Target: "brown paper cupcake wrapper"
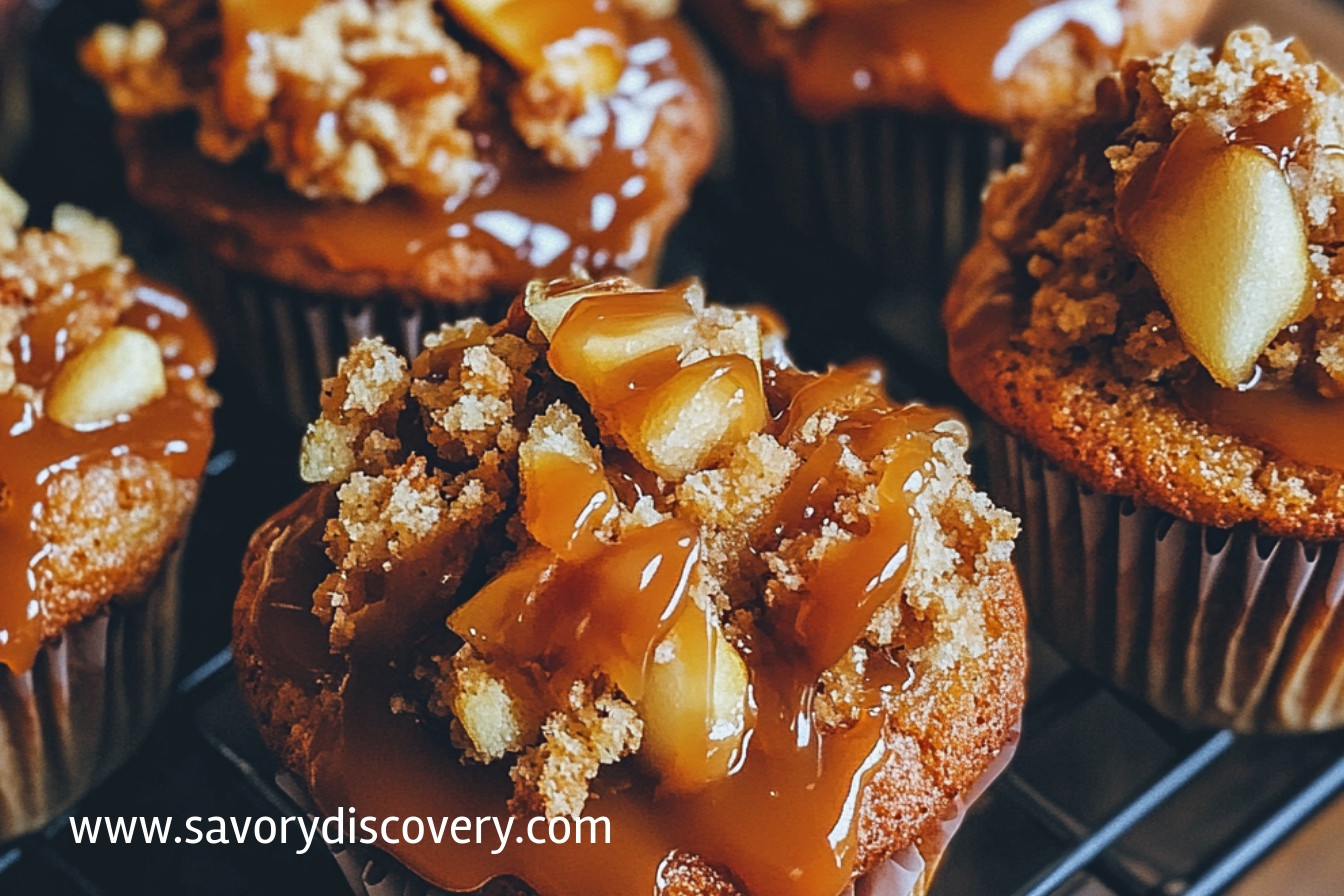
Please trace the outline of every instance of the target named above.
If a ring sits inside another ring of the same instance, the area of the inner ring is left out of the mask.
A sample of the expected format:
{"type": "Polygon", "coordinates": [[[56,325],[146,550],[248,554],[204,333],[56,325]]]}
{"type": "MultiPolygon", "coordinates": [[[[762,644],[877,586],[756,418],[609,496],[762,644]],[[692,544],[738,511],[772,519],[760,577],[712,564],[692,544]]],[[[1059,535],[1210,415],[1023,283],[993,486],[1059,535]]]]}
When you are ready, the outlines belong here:
{"type": "Polygon", "coordinates": [[[734,108],[736,173],[754,203],[777,212],[793,232],[829,241],[848,253],[908,301],[940,302],[961,257],[977,236],[982,190],[991,172],[1003,169],[1013,148],[997,128],[973,121],[913,114],[895,109],[860,110],[832,123],[819,124],[797,113],[782,81],[755,75],[731,59],[724,59],[734,108]]]}
{"type": "Polygon", "coordinates": [[[1071,659],[1184,724],[1228,727],[1243,731],[1310,731],[1344,726],[1344,557],[1339,541],[1316,544],[1257,535],[1247,528],[1227,530],[1197,525],[1122,497],[1095,493],[1012,436],[997,431],[988,435],[998,499],[1021,516],[1025,527],[1017,555],[1033,625],[1071,659]]]}
{"type": "MultiPolygon", "coordinates": [[[[985,772],[966,793],[955,800],[951,812],[940,821],[937,831],[923,841],[920,848],[908,846],[860,877],[837,896],[926,896],[938,864],[950,841],[964,819],[968,808],[1007,767],[1016,750],[1017,736],[1015,731],[1011,742],[1004,747],[985,772]]],[[[381,851],[361,846],[327,845],[355,896],[461,896],[433,886],[381,851]]],[[[509,879],[495,879],[474,892],[473,896],[533,896],[534,891],[509,879]]],[[[277,784],[311,815],[316,811],[302,785],[291,774],[279,773],[277,784]]]]}
{"type": "Polygon", "coordinates": [[[0,842],[37,829],[62,813],[132,754],[148,732],[173,690],[178,636],[179,580],[182,549],[179,545],[165,561],[161,574],[146,595],[132,603],[114,603],[99,613],[70,627],[58,640],[42,649],[32,670],[17,676],[0,666],[0,842]]]}
{"type": "Polygon", "coordinates": [[[239,370],[260,401],[301,429],[318,416],[322,380],[333,375],[340,359],[358,340],[378,334],[409,358],[419,353],[424,336],[448,322],[502,308],[511,297],[473,304],[407,303],[393,297],[362,301],[329,296],[287,286],[267,279],[230,270],[202,249],[188,250],[188,267],[195,291],[194,298],[215,332],[222,354],[239,370]]]}

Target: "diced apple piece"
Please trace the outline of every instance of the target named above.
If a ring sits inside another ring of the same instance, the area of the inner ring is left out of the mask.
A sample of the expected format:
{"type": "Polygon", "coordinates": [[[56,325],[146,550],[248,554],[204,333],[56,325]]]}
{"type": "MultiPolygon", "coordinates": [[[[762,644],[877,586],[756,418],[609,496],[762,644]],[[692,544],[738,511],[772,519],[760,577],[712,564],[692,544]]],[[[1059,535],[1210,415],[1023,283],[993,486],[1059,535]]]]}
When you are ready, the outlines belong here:
{"type": "Polygon", "coordinates": [[[1153,276],[1188,349],[1222,386],[1231,388],[1250,379],[1259,356],[1282,329],[1310,313],[1314,300],[1305,227],[1286,178],[1276,163],[1253,147],[1220,142],[1210,148],[1207,135],[1190,126],[1174,140],[1144,197],[1121,222],[1123,232],[1153,276]]]}
{"type": "Polygon", "coordinates": [[[562,3],[551,0],[446,0],[445,5],[456,18],[522,74],[531,74],[546,65],[553,47],[563,41],[572,41],[572,50],[582,53],[589,61],[585,66],[584,84],[595,93],[606,94],[615,88],[623,67],[625,46],[624,23],[612,4],[562,3]]]}
{"type": "Polygon", "coordinates": [[[696,316],[683,294],[671,291],[592,296],[573,306],[553,334],[548,358],[557,374],[571,383],[594,405],[614,405],[641,387],[661,382],[676,371],[685,345],[695,332],[696,316]]]}
{"type": "Polygon", "coordinates": [[[631,453],[649,470],[674,482],[725,457],[735,445],[762,428],[768,419],[768,409],[756,366],[750,358],[735,354],[708,358],[685,367],[647,394],[632,399],[630,407],[618,406],[610,413],[631,453]]]}
{"type": "Polygon", "coordinates": [[[558,404],[535,421],[519,449],[519,466],[522,491],[521,515],[528,531],[537,541],[567,559],[590,553],[603,545],[597,536],[602,527],[611,521],[619,508],[616,496],[604,473],[600,453],[585,440],[578,417],[558,404]]]}
{"type": "Polygon", "coordinates": [[[523,305],[526,312],[533,320],[549,342],[571,308],[581,301],[597,296],[639,294],[648,295],[657,291],[647,289],[625,277],[615,277],[595,282],[573,278],[550,281],[532,280],[526,288],[523,305]]]}
{"type": "Polygon", "coordinates": [[[50,418],[67,427],[88,426],[113,422],[118,415],[131,412],[163,396],[167,390],[166,374],[159,345],[151,336],[137,329],[118,326],[106,331],[80,353],[67,361],[58,372],[47,393],[46,412],[50,418]]]}
{"type": "Polygon", "coordinates": [[[696,605],[687,605],[657,649],[646,677],[645,692],[637,707],[646,726],[641,752],[660,774],[662,785],[674,791],[694,790],[726,776],[732,771],[752,716],[748,671],[743,659],[729,643],[712,619],[696,605]]]}

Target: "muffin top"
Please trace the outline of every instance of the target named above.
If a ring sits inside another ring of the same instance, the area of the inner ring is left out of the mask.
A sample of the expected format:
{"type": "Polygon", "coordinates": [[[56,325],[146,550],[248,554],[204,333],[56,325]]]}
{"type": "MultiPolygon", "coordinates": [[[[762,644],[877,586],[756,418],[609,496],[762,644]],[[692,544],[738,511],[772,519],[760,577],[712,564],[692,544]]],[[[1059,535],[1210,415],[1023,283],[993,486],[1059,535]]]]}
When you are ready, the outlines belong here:
{"type": "Polygon", "coordinates": [[[783,75],[795,104],[808,116],[824,121],[863,107],[895,107],[917,112],[959,115],[1003,125],[1020,125],[1069,108],[1084,97],[1097,77],[1112,70],[1123,56],[1157,52],[1191,36],[1211,4],[1210,0],[1103,0],[1099,2],[1044,2],[1033,0],[700,0],[688,3],[747,64],[783,75]]]}
{"type": "Polygon", "coordinates": [[[946,412],[890,403],[871,364],[808,375],[790,366],[775,329],[754,314],[706,304],[697,282],[654,291],[614,280],[536,282],[497,327],[471,321],[441,329],[409,363],[376,339],[356,346],[325,390],[322,415],[305,437],[302,473],[320,486],[254,537],[235,623],[243,683],[269,741],[304,778],[320,806],[357,805],[364,812],[487,814],[573,819],[599,814],[610,819],[610,846],[558,851],[530,846],[446,852],[429,844],[390,846],[396,857],[436,885],[462,892],[498,875],[517,875],[548,896],[606,891],[805,893],[830,895],[898,849],[937,843],[938,826],[1011,738],[1023,698],[1024,638],[1019,594],[1008,560],[1017,523],[969,483],[964,425],[946,412]],[[395,758],[369,773],[371,754],[395,758]]]}
{"type": "Polygon", "coordinates": [[[1344,532],[1344,417],[1344,285],[1339,208],[1344,185],[1344,94],[1337,80],[1293,41],[1274,42],[1262,29],[1234,33],[1216,50],[1185,47],[1154,60],[1133,61],[1098,86],[1093,114],[1034,134],[1023,162],[997,181],[988,194],[982,237],[960,273],[947,309],[956,378],[993,416],[1095,488],[1132,495],[1201,524],[1224,526],[1253,521],[1265,533],[1325,539],[1344,532]]]}
{"type": "Polygon", "coordinates": [[[464,300],[481,298],[498,288],[515,293],[534,269],[565,271],[574,263],[600,270],[630,270],[645,261],[712,153],[716,125],[707,70],[667,3],[643,1],[455,0],[302,0],[275,4],[162,0],[146,5],[150,15],[130,26],[102,25],[82,49],[82,62],[103,84],[120,118],[132,189],[149,205],[210,237],[214,250],[232,264],[318,289],[360,294],[374,286],[464,300]]]}
{"type": "Polygon", "coordinates": [[[184,534],[212,437],[211,414],[216,398],[203,382],[215,363],[212,342],[184,301],[136,274],[129,260],[120,254],[118,233],[111,225],[69,205],[56,208],[52,230],[23,229],[27,205],[0,180],[0,663],[19,674],[29,669],[41,645],[113,599],[133,599],[153,581],[169,548],[184,534]]]}

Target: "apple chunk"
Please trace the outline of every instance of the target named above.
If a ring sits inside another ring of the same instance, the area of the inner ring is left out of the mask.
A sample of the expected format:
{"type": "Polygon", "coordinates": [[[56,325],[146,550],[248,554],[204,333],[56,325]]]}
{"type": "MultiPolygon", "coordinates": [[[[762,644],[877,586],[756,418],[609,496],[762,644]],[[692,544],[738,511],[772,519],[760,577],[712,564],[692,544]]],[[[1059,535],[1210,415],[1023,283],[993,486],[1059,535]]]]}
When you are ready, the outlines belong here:
{"type": "Polygon", "coordinates": [[[1221,386],[1232,388],[1250,379],[1259,356],[1282,329],[1309,314],[1314,303],[1306,231],[1287,180],[1275,161],[1251,146],[1227,143],[1220,135],[1210,144],[1207,125],[1202,135],[1192,124],[1172,144],[1144,196],[1120,222],[1125,235],[1154,278],[1186,346],[1221,386]]]}
{"type": "Polygon", "coordinates": [[[646,676],[645,692],[637,705],[646,728],[641,753],[658,770],[663,787],[676,791],[693,791],[730,774],[741,750],[745,733],[754,721],[748,671],[744,661],[706,612],[694,604],[686,607],[656,650],[646,676]]]}

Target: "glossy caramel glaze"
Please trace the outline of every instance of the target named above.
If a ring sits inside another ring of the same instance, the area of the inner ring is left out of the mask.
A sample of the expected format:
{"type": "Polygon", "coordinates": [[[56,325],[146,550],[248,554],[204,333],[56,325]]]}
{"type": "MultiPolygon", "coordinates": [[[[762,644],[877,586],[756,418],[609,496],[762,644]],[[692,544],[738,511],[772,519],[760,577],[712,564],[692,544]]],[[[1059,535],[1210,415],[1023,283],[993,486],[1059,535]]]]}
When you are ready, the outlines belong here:
{"type": "MultiPolygon", "coordinates": [[[[300,775],[323,812],[346,806],[368,815],[519,813],[555,808],[554,792],[525,779],[532,743],[561,723],[578,682],[604,688],[643,725],[643,738],[581,782],[578,807],[610,824],[610,843],[556,847],[512,842],[503,850],[444,843],[384,844],[396,859],[439,888],[467,892],[500,875],[515,877],[546,896],[656,892],[688,859],[723,892],[835,896],[854,878],[897,849],[933,847],[940,818],[998,754],[1019,710],[1023,658],[1018,596],[1003,563],[1015,523],[1003,513],[971,505],[959,459],[965,430],[945,412],[891,404],[873,364],[802,374],[779,355],[760,359],[759,323],[725,308],[707,309],[695,283],[651,294],[618,284],[528,292],[532,318],[513,314],[463,352],[431,347],[414,362],[405,405],[389,394],[398,422],[383,422],[406,438],[424,421],[413,401],[456,388],[458,356],[507,358],[512,375],[498,379],[501,401],[521,379],[534,384],[509,437],[479,456],[516,453],[519,487],[492,479],[510,506],[474,511],[451,501],[448,521],[391,553],[348,564],[357,534],[383,487],[363,475],[330,480],[262,528],[252,543],[234,622],[242,682],[269,742],[300,775]],[[477,712],[439,689],[462,681],[459,661],[498,676],[511,696],[503,708],[524,732],[510,759],[482,765],[477,712]],[[701,515],[722,500],[687,490],[701,473],[759,491],[762,509],[718,530],[701,515]],[[322,615],[324,588],[336,588],[353,621],[350,640],[336,644],[322,615]],[[699,459],[694,472],[650,470],[668,458],[650,447],[670,432],[699,459]],[[447,708],[394,714],[427,674],[447,708]],[[947,536],[962,539],[973,558],[949,562],[921,553],[947,536]],[[939,531],[943,500],[968,515],[964,535],[939,531]],[[992,545],[996,562],[983,583],[969,572],[992,545]],[[692,407],[695,423],[681,428],[666,423],[692,407]],[[713,457],[722,437],[737,447],[713,457]],[[675,392],[670,409],[648,413],[675,392]]],[[[372,480],[417,490],[427,514],[459,485],[425,478],[425,458],[397,454],[372,480]]]]}
{"type": "MultiPolygon", "coordinates": [[[[578,264],[594,272],[644,270],[656,263],[663,233],[684,207],[689,188],[708,163],[715,137],[712,78],[688,32],[676,22],[631,21],[625,68],[614,91],[576,125],[600,135],[601,148],[587,169],[561,170],[521,144],[508,121],[502,97],[477,104],[461,121],[475,136],[477,156],[485,168],[469,195],[434,202],[405,189],[390,189],[365,203],[305,199],[249,161],[224,168],[195,151],[190,120],[161,120],[124,126],[123,139],[131,188],[141,200],[198,238],[229,265],[311,290],[362,298],[398,297],[476,303],[493,295],[514,293],[536,272],[565,273],[578,264]]],[[[400,83],[416,73],[401,72],[393,81],[400,83]]]]}
{"type": "MultiPolygon", "coordinates": [[[[510,844],[506,851],[427,842],[389,847],[397,858],[427,880],[451,890],[467,891],[498,875],[515,875],[548,896],[597,892],[652,892],[675,851],[691,852],[743,884],[746,893],[837,894],[856,871],[860,794],[880,765],[892,760],[883,722],[884,695],[907,684],[911,672],[897,656],[875,658],[867,673],[867,707],[855,727],[825,735],[817,730],[811,712],[818,674],[860,635],[872,612],[871,598],[899,588],[902,564],[890,562],[908,549],[909,514],[897,489],[884,482],[888,510],[845,557],[820,577],[811,597],[835,617],[824,626],[822,615],[760,635],[748,651],[757,719],[734,775],[691,794],[658,792],[650,778],[622,768],[600,781],[588,813],[609,818],[612,838],[609,846],[510,844]]],[[[507,571],[454,615],[451,624],[484,653],[513,664],[537,664],[551,682],[599,663],[634,696],[653,647],[688,607],[685,576],[696,551],[695,529],[673,520],[642,532],[586,562],[559,564],[543,559],[545,585],[536,588],[538,554],[524,554],[511,568],[528,584],[518,589],[507,571]]],[[[352,660],[339,703],[339,721],[310,744],[313,797],[329,812],[342,805],[373,816],[501,814],[513,788],[503,766],[462,765],[451,748],[411,717],[388,715],[388,699],[406,686],[407,667],[370,657],[352,660]]],[[[305,595],[323,576],[325,563],[318,541],[324,490],[316,490],[277,519],[254,541],[253,554],[281,542],[254,604],[239,606],[256,615],[243,624],[264,637],[259,658],[266,667],[310,694],[334,677],[324,629],[293,595],[305,595]]],[[[837,434],[831,445],[895,436],[908,438],[936,415],[918,408],[909,414],[886,414],[837,434]]],[[[898,479],[929,459],[914,437],[907,460],[890,468],[898,479]]],[[[822,486],[824,469],[803,473],[797,487],[806,493],[822,486]]]]}
{"type": "Polygon", "coordinates": [[[66,358],[67,326],[72,312],[67,305],[53,305],[30,319],[8,347],[15,357],[18,383],[34,391],[17,388],[0,397],[0,480],[6,488],[0,506],[0,662],[19,674],[30,668],[42,642],[42,604],[37,569],[49,549],[37,532],[50,480],[55,476],[117,457],[135,455],[165,466],[177,478],[194,481],[202,475],[212,438],[211,405],[201,400],[203,380],[214,368],[214,347],[200,321],[181,298],[142,278],[133,282],[133,302],[120,316],[118,324],[148,332],[161,346],[167,376],[168,394],[106,425],[72,430],[43,415],[42,394],[66,358]]]}
{"type": "Polygon", "coordinates": [[[1124,0],[1079,3],[1068,0],[905,0],[901,2],[822,2],[814,18],[793,30],[778,28],[746,9],[747,4],[720,0],[693,0],[690,5],[739,56],[756,68],[779,71],[787,81],[792,98],[803,113],[819,120],[834,119],[860,107],[892,107],[921,111],[953,111],[976,118],[1004,123],[1041,116],[1070,106],[1092,79],[1114,66],[1125,52],[1139,52],[1173,44],[1192,32],[1208,3],[1168,4],[1167,10],[1124,0]],[[1048,70],[1027,72],[1033,53],[1063,34],[1073,41],[1067,57],[1042,60],[1048,70]]]}

